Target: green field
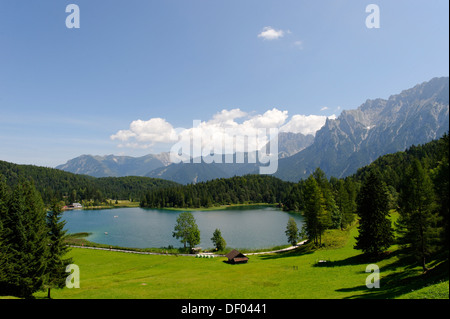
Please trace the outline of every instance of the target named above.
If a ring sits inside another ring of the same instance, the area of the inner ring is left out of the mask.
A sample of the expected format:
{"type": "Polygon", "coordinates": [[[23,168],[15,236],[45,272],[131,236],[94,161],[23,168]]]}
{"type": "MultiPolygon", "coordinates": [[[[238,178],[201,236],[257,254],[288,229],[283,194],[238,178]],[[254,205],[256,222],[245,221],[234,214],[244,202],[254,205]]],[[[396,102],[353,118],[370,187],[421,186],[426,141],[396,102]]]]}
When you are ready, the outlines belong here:
{"type": "MultiPolygon", "coordinates": [[[[391,249],[389,255],[380,261],[369,261],[362,258],[359,251],[353,249],[357,230],[355,227],[347,231],[329,231],[325,237],[326,247],[312,251],[308,245],[302,247],[293,252],[265,255],[253,255],[247,264],[232,265],[222,262],[227,259],[223,257],[209,259],[168,255],[141,255],[118,252],[73,248],[69,254],[80,269],[80,288],[52,289],[52,298],[161,298],[176,299],[180,298],[233,299],[295,299],[312,298],[316,299],[369,298],[449,298],[448,263],[436,264],[434,269],[422,276],[420,267],[410,267],[411,262],[400,258],[400,251],[395,245],[391,249]],[[376,263],[380,269],[380,288],[367,288],[365,284],[368,275],[365,271],[367,264],[376,263]]],[[[38,298],[46,298],[46,291],[34,294],[38,298]]]]}

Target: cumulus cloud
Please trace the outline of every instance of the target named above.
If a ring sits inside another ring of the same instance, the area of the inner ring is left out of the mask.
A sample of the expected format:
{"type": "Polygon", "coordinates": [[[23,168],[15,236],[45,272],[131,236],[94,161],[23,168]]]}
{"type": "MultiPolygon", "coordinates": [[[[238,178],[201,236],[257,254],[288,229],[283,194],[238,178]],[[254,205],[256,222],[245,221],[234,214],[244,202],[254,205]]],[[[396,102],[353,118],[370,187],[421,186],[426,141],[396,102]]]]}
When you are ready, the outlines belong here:
{"type": "Polygon", "coordinates": [[[248,115],[247,114],[247,113],[240,110],[241,109],[237,109],[227,110],[225,109],[213,115],[213,119],[208,122],[209,123],[217,123],[228,124],[232,125],[236,124],[235,119],[242,118],[248,115]]]}
{"type": "MultiPolygon", "coordinates": [[[[172,145],[181,140],[188,140],[196,138],[201,141],[201,147],[206,149],[207,152],[212,149],[221,149],[224,144],[229,145],[233,145],[237,144],[236,137],[244,137],[254,136],[257,130],[268,132],[267,129],[275,128],[282,132],[289,132],[307,134],[313,134],[325,124],[327,116],[311,115],[293,115],[288,121],[288,111],[282,110],[275,108],[268,110],[262,114],[249,114],[237,108],[229,110],[225,109],[213,115],[211,119],[204,121],[194,120],[191,128],[175,128],[163,118],[152,118],[146,121],[140,119],[130,123],[129,129],[124,130],[120,130],[109,138],[120,142],[119,147],[142,148],[149,148],[159,143],[172,145]],[[241,119],[240,123],[236,119],[241,119]]],[[[248,140],[248,148],[246,151],[258,150],[268,142],[268,135],[262,134],[256,138],[248,140]]],[[[335,119],[334,115],[328,118],[335,119]]]]}
{"type": "Polygon", "coordinates": [[[263,29],[258,35],[259,38],[263,38],[265,40],[274,40],[283,37],[285,33],[285,31],[281,30],[276,30],[273,28],[269,26],[265,27],[263,29]]]}
{"type": "Polygon", "coordinates": [[[110,137],[113,140],[118,140],[122,142],[126,142],[125,144],[121,144],[118,146],[124,146],[136,148],[137,147],[150,147],[157,143],[168,143],[175,142],[177,137],[176,133],[172,125],[162,118],[152,118],[147,121],[139,120],[141,119],[132,122],[128,130],[120,130],[115,134],[110,137]],[[134,138],[135,142],[128,142],[134,138]]]}
{"type": "MultiPolygon", "coordinates": [[[[288,123],[280,127],[280,132],[284,132],[301,133],[305,135],[311,134],[315,135],[315,133],[326,123],[327,116],[311,115],[293,115],[288,123]]],[[[334,119],[337,117],[333,115],[327,118],[334,119]]]]}
{"type": "Polygon", "coordinates": [[[288,111],[281,111],[275,108],[271,110],[267,110],[264,114],[254,116],[250,119],[244,122],[243,125],[247,125],[251,127],[258,128],[277,128],[284,123],[288,116],[288,111]]]}

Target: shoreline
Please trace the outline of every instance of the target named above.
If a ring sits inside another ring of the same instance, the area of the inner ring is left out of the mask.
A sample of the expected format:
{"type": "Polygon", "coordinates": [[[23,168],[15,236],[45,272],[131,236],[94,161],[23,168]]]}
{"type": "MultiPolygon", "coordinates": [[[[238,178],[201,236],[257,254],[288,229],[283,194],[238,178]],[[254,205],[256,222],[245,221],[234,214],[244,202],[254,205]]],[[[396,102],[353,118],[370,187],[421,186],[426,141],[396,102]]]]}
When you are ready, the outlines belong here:
{"type": "MultiPolygon", "coordinates": [[[[195,256],[195,254],[190,254],[185,251],[180,251],[181,247],[148,247],[144,248],[126,247],[97,243],[84,239],[92,234],[88,232],[67,234],[66,242],[66,246],[74,247],[116,251],[141,253],[146,254],[175,255],[189,255],[195,256]]],[[[270,247],[256,248],[234,247],[226,247],[226,249],[215,253],[213,248],[208,248],[198,254],[216,255],[218,256],[222,255],[224,256],[230,251],[234,249],[249,255],[264,254],[292,250],[304,244],[307,240],[303,240],[293,246],[285,245],[278,245],[270,247]]]]}
{"type": "Polygon", "coordinates": [[[188,208],[173,208],[169,207],[159,208],[141,207],[141,208],[148,209],[158,209],[174,211],[209,211],[220,210],[224,210],[241,207],[262,207],[260,206],[268,207],[272,207],[279,208],[277,204],[261,203],[250,203],[246,204],[234,204],[215,206],[210,207],[188,208]]]}
{"type": "MultiPolygon", "coordinates": [[[[221,257],[225,257],[225,254],[216,254],[209,252],[199,253],[195,254],[177,253],[168,253],[158,252],[144,251],[115,248],[109,247],[111,248],[99,247],[88,246],[70,245],[66,246],[73,248],[90,249],[108,251],[127,253],[141,254],[146,255],[153,255],[176,256],[182,256],[193,257],[204,256],[221,257]]],[[[260,252],[246,253],[244,254],[251,256],[251,255],[270,254],[289,251],[296,249],[301,246],[307,242],[307,239],[297,243],[296,245],[276,250],[264,251],[260,252]]]]}
{"type": "Polygon", "coordinates": [[[83,206],[82,208],[64,209],[64,211],[83,210],[102,210],[106,209],[127,208],[133,208],[152,209],[156,209],[172,211],[206,211],[225,210],[234,208],[245,207],[262,207],[260,206],[269,207],[280,208],[278,204],[260,203],[248,203],[246,204],[234,204],[215,206],[208,207],[188,208],[182,208],[164,207],[160,208],[152,207],[142,207],[138,205],[126,205],[106,206],[102,205],[98,206],[83,206]]]}

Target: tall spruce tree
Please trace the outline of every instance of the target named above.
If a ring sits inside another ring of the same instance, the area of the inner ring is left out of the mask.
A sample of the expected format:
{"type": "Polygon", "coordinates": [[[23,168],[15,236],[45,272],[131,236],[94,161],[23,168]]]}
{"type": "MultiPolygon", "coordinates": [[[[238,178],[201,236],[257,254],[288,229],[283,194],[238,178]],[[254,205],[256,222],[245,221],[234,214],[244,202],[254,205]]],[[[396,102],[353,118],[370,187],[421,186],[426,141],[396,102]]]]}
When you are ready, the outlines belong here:
{"type": "Polygon", "coordinates": [[[447,252],[447,259],[450,240],[449,228],[450,206],[450,199],[449,201],[450,194],[449,151],[449,136],[447,132],[438,142],[439,152],[441,155],[439,162],[433,173],[433,178],[435,189],[437,208],[443,228],[441,239],[441,245],[447,252]]]}
{"type": "Polygon", "coordinates": [[[8,207],[9,195],[8,188],[5,181],[4,177],[0,174],[0,243],[1,245],[2,236],[3,224],[3,220],[5,220],[7,215],[8,207]]]}
{"type": "Polygon", "coordinates": [[[5,237],[5,233],[4,222],[8,213],[8,207],[9,195],[8,188],[5,181],[4,177],[0,173],[0,294],[3,294],[4,286],[6,283],[9,264],[9,252],[7,248],[6,243],[4,239],[5,237]]]}
{"type": "Polygon", "coordinates": [[[434,194],[432,181],[418,159],[414,159],[411,165],[407,170],[404,179],[399,199],[400,217],[397,224],[400,235],[399,242],[404,245],[409,247],[409,253],[418,258],[422,267],[424,272],[428,270],[426,264],[426,260],[431,253],[435,250],[439,237],[439,229],[437,226],[437,215],[434,209],[434,194]]]}
{"type": "Polygon", "coordinates": [[[6,282],[4,286],[8,290],[10,294],[22,297],[30,297],[33,293],[42,288],[46,277],[46,269],[48,253],[47,229],[45,221],[45,211],[42,199],[40,195],[29,181],[21,181],[16,187],[9,198],[8,207],[8,213],[3,222],[4,235],[3,240],[3,245],[7,247],[7,251],[9,259],[7,273],[5,274],[6,282]]]}
{"type": "Polygon", "coordinates": [[[355,219],[356,207],[356,193],[357,195],[355,183],[352,179],[348,178],[344,180],[340,179],[338,183],[337,198],[338,205],[342,215],[341,225],[341,229],[345,228],[353,223],[355,219]]]}
{"type": "Polygon", "coordinates": [[[328,215],[329,216],[327,224],[327,228],[340,228],[342,218],[342,214],[337,204],[336,204],[331,185],[327,178],[325,173],[319,167],[314,171],[313,175],[316,180],[321,191],[324,199],[325,204],[325,208],[328,215]]]}
{"type": "Polygon", "coordinates": [[[356,240],[355,249],[362,250],[364,254],[377,256],[390,247],[394,240],[393,231],[389,218],[389,200],[387,190],[378,173],[371,171],[366,178],[357,197],[357,212],[360,218],[358,228],[359,234],[356,240]]]}
{"type": "Polygon", "coordinates": [[[309,239],[313,241],[315,245],[320,245],[321,241],[322,235],[327,228],[329,224],[329,216],[326,210],[326,204],[323,195],[319,186],[315,178],[311,175],[306,181],[303,194],[304,194],[304,201],[305,231],[309,239]]]}
{"type": "Polygon", "coordinates": [[[64,258],[69,249],[65,244],[64,241],[66,230],[64,230],[65,222],[61,220],[63,211],[59,202],[53,199],[50,210],[47,214],[47,221],[49,245],[49,252],[46,273],[47,271],[47,279],[45,285],[48,290],[48,298],[51,298],[50,291],[51,293],[51,288],[63,288],[65,285],[65,281],[67,276],[66,267],[72,262],[72,258],[64,258]]]}

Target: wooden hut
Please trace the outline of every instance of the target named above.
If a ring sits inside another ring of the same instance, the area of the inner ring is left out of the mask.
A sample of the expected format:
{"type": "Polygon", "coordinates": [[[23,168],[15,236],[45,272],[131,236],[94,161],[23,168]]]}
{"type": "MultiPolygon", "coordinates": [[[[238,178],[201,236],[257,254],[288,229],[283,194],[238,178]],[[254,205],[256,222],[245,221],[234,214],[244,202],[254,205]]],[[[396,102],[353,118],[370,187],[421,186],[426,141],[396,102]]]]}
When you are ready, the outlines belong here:
{"type": "Polygon", "coordinates": [[[234,249],[233,250],[226,255],[226,256],[228,259],[228,263],[234,264],[243,263],[247,263],[247,262],[249,258],[244,255],[238,251],[234,249]]]}

